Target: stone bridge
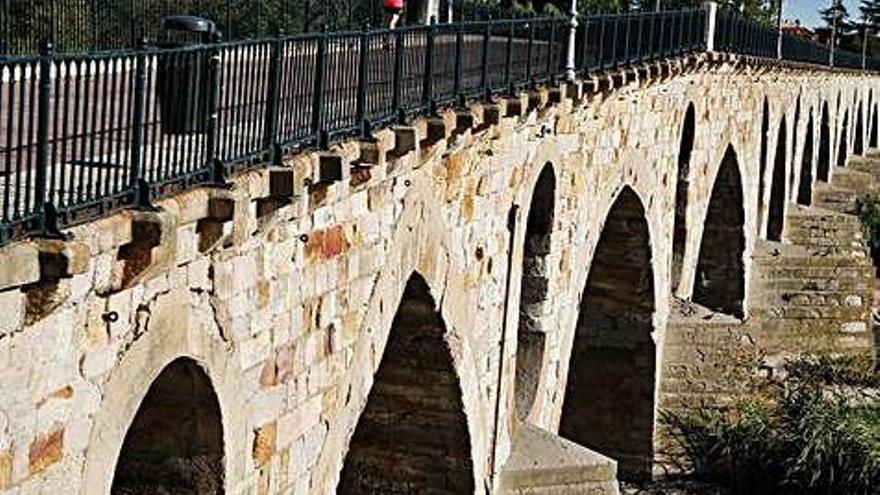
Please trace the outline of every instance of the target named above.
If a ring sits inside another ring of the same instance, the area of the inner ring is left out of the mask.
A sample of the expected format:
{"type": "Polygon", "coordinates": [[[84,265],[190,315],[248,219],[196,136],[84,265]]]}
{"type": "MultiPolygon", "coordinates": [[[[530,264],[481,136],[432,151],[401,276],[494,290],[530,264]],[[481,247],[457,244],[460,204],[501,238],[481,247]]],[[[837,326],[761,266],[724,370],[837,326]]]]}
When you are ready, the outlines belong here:
{"type": "Polygon", "coordinates": [[[0,493],[193,493],[262,494],[455,493],[617,493],[617,477],[646,476],[676,469],[662,422],[663,411],[712,402],[736,390],[735,364],[759,357],[759,372],[771,372],[784,357],[808,349],[871,350],[870,310],[873,269],[852,208],[874,179],[868,148],[877,146],[880,78],[872,74],[709,53],[628,69],[459,110],[377,133],[373,142],[344,142],[328,152],[300,152],[277,166],[241,173],[228,188],[199,188],[158,202],[157,212],[128,211],[72,228],[72,240],[23,240],[3,248],[0,281],[0,493]]]}

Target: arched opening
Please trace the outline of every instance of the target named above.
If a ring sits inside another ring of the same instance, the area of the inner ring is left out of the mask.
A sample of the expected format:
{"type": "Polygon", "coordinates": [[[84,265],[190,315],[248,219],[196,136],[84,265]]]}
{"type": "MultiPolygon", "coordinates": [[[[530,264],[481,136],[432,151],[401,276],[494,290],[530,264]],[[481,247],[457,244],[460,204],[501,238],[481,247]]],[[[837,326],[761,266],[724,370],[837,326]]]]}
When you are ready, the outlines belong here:
{"type": "Polygon", "coordinates": [[[764,98],[763,113],[761,125],[761,138],[760,163],[758,181],[757,210],[757,223],[759,230],[763,224],[764,204],[764,182],[766,170],[767,158],[769,143],[768,145],[769,125],[769,105],[766,97],[764,98]]]}
{"type": "Polygon", "coordinates": [[[393,322],[385,349],[364,409],[352,438],[340,477],[337,494],[415,493],[454,494],[474,493],[475,488],[468,427],[463,407],[461,391],[450,350],[445,339],[446,329],[425,280],[414,274],[408,282],[393,322]]]}
{"type": "Polygon", "coordinates": [[[845,111],[841,124],[837,157],[837,166],[844,167],[846,163],[847,157],[848,112],[849,111],[845,111]]]}
{"type": "Polygon", "coordinates": [[[801,164],[800,177],[797,198],[798,204],[809,206],[812,201],[812,186],[813,138],[813,114],[811,109],[808,121],[801,160],[801,164]]]}
{"type": "Polygon", "coordinates": [[[543,364],[545,344],[545,330],[542,326],[542,317],[545,313],[545,305],[547,301],[549,277],[547,257],[550,253],[552,228],[555,203],[555,177],[552,166],[548,163],[544,167],[540,174],[533,193],[528,215],[526,232],[524,241],[517,345],[515,383],[516,397],[516,408],[519,419],[527,417],[533,406],[538,388],[543,364]]]}
{"type": "Polygon", "coordinates": [[[706,215],[694,282],[693,297],[694,302],[713,310],[739,317],[743,317],[743,302],[745,290],[743,254],[745,249],[743,196],[742,183],[737,156],[732,146],[728,146],[716,177],[706,215]]]}
{"type": "Polygon", "coordinates": [[[649,232],[642,203],[631,189],[625,188],[609,212],[594,255],[581,301],[573,345],[560,427],[560,435],[616,459],[622,477],[633,477],[651,474],[653,452],[655,347],[651,334],[653,329],[654,293],[649,232]]]}
{"type": "Polygon", "coordinates": [[[861,101],[858,106],[856,118],[855,133],[853,148],[853,153],[856,155],[864,155],[864,143],[863,112],[863,107],[861,101]]]}
{"type": "Polygon", "coordinates": [[[828,182],[829,172],[831,161],[830,151],[831,141],[831,132],[828,113],[828,103],[824,102],[822,108],[820,134],[819,146],[817,164],[817,179],[824,182],[828,182]]]}
{"type": "Polygon", "coordinates": [[[769,204],[769,212],[767,230],[767,239],[774,241],[780,241],[782,232],[784,227],[784,213],[786,197],[785,192],[785,176],[787,144],[787,134],[785,117],[783,117],[779,126],[771,188],[769,204]]]}
{"type": "Polygon", "coordinates": [[[118,494],[164,493],[210,495],[224,494],[224,469],[223,434],[220,407],[209,377],[196,362],[188,358],[180,358],[167,365],[150,387],[125,437],[115,471],[111,493],[118,494]]]}
{"type": "Polygon", "coordinates": [[[673,237],[672,268],[672,291],[676,290],[680,280],[687,237],[687,231],[686,216],[687,212],[691,155],[693,150],[695,134],[695,109],[692,102],[687,109],[681,133],[680,147],[678,155],[675,212],[673,237]]]}
{"type": "Polygon", "coordinates": [[[874,105],[872,115],[871,121],[869,143],[869,147],[876,149],[878,146],[878,138],[880,138],[878,135],[878,111],[880,111],[876,105],[874,105]]]}

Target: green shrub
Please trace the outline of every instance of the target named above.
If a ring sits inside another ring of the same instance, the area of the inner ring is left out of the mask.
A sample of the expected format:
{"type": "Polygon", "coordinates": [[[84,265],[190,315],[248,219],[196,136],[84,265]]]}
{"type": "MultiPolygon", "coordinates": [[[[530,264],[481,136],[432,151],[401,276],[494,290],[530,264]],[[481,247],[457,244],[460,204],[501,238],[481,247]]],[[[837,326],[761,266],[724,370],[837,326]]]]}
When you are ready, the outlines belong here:
{"type": "Polygon", "coordinates": [[[698,478],[713,481],[735,494],[817,495],[822,494],[866,495],[875,493],[880,483],[880,403],[876,386],[878,382],[869,358],[854,357],[809,356],[789,362],[786,367],[787,377],[781,380],[771,379],[756,381],[751,392],[728,405],[685,413],[666,413],[662,416],[678,442],[689,467],[698,478]]]}

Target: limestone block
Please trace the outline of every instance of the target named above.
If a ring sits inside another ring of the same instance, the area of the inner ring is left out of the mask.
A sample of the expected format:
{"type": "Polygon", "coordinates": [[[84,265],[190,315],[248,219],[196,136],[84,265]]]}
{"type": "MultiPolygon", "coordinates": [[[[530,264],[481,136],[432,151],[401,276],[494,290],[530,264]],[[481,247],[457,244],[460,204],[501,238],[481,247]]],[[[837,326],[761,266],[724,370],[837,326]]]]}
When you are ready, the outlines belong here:
{"type": "Polygon", "coordinates": [[[40,280],[39,248],[36,244],[28,242],[21,242],[11,244],[0,249],[0,291],[36,282],[40,280]]]}

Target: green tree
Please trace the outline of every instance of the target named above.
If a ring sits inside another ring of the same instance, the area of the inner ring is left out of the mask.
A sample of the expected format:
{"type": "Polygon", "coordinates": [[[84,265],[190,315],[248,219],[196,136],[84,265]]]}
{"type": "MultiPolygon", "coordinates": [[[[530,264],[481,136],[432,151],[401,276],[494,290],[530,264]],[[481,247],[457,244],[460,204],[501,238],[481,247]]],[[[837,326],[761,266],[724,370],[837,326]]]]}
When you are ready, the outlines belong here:
{"type": "Polygon", "coordinates": [[[834,24],[834,20],[837,20],[837,30],[848,28],[850,24],[850,17],[845,5],[839,0],[833,0],[831,5],[828,7],[820,10],[820,15],[827,26],[832,27],[834,24]]]}
{"type": "Polygon", "coordinates": [[[861,4],[859,8],[864,20],[868,25],[876,27],[880,25],[880,0],[862,0],[861,4]]]}

